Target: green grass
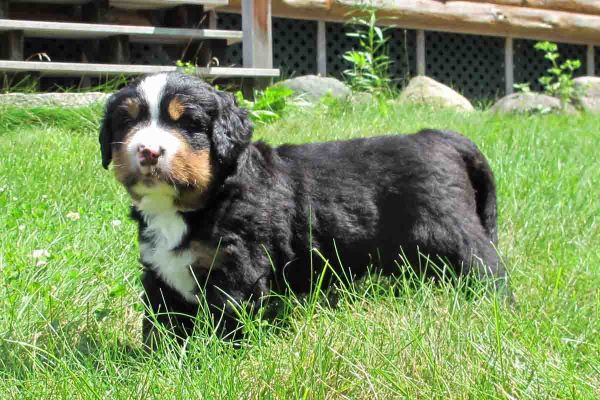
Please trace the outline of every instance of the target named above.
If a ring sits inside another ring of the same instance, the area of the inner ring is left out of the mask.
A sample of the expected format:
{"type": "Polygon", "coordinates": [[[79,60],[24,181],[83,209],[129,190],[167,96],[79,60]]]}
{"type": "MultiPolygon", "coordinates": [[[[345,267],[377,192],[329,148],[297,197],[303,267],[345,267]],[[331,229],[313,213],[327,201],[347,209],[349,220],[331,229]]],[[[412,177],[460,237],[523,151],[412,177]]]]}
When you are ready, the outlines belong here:
{"type": "MultiPolygon", "coordinates": [[[[123,76],[109,77],[99,78],[94,85],[88,86],[84,84],[84,80],[80,79],[78,84],[67,86],[61,86],[54,83],[51,87],[47,87],[46,91],[65,93],[98,92],[111,93],[117,90],[127,83],[130,78],[123,76]]],[[[10,77],[4,75],[0,77],[0,94],[13,93],[19,92],[22,93],[38,93],[41,84],[39,78],[31,75],[27,75],[23,77],[10,77]]]]}
{"type": "Polygon", "coordinates": [[[411,132],[424,127],[452,128],[472,138],[489,158],[498,180],[500,216],[500,250],[510,270],[518,305],[508,309],[492,297],[469,300],[458,289],[371,279],[344,292],[337,308],[324,307],[320,301],[297,302],[286,324],[275,326],[248,321],[249,338],[236,349],[203,330],[182,349],[166,348],[152,355],[140,351],[141,306],[135,226],[127,220],[128,198],[109,173],[101,169],[97,140],[100,108],[70,109],[0,109],[0,399],[52,398],[159,399],[318,398],[380,399],[399,398],[564,398],[587,399],[600,397],[600,161],[600,116],[495,116],[484,113],[465,114],[414,107],[354,107],[342,104],[311,110],[298,109],[276,124],[260,127],[255,136],[273,144],[349,138],[388,132],[411,132]],[[34,250],[47,250],[47,257],[31,257],[34,250]]]}

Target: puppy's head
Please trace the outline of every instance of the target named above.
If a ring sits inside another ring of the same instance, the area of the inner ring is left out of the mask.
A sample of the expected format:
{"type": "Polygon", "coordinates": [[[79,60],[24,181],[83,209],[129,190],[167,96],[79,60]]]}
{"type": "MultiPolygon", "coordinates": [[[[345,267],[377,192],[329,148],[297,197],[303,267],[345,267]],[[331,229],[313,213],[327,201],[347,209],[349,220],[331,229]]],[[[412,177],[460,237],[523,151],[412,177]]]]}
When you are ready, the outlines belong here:
{"type": "Polygon", "coordinates": [[[116,178],[128,189],[134,199],[138,200],[146,193],[168,187],[177,193],[198,195],[207,190],[218,170],[223,171],[231,167],[250,142],[252,127],[245,110],[238,108],[231,94],[219,91],[197,78],[177,73],[153,75],[140,79],[111,96],[107,104],[100,134],[102,165],[106,168],[113,161],[116,178]]]}

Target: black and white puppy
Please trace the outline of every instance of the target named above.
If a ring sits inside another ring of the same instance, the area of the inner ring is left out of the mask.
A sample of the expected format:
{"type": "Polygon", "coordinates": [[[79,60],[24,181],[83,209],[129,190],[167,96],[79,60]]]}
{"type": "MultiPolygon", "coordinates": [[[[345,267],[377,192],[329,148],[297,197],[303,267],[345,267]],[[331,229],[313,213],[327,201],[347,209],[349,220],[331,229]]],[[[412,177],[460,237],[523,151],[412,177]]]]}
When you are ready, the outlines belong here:
{"type": "MultiPolygon", "coordinates": [[[[473,143],[455,132],[426,130],[413,135],[393,135],[343,141],[272,147],[260,142],[251,143],[252,127],[245,110],[237,108],[233,96],[193,77],[176,73],[148,76],[120,90],[109,99],[100,134],[102,165],[107,168],[112,159],[116,176],[133,199],[132,216],[138,224],[146,308],[180,337],[190,335],[200,302],[208,304],[225,331],[235,327],[233,305],[258,302],[271,292],[307,292],[324,267],[312,249],[318,249],[339,276],[359,277],[372,267],[386,274],[399,272],[398,259],[407,260],[418,274],[436,275],[429,260],[443,260],[459,276],[491,277],[501,282],[506,278],[504,268],[496,252],[496,199],[494,178],[486,160],[473,143]]],[[[150,340],[154,328],[148,317],[144,323],[144,338],[150,340]]],[[[332,271],[325,271],[327,285],[332,271]]]]}

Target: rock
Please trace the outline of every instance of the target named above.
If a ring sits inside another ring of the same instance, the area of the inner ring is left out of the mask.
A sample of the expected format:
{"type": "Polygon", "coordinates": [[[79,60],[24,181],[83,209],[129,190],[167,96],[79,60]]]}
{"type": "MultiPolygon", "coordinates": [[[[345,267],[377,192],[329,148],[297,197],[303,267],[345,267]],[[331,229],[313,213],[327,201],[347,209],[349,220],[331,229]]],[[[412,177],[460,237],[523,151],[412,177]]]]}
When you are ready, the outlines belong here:
{"type": "Polygon", "coordinates": [[[277,85],[283,85],[293,90],[295,94],[302,97],[302,99],[313,102],[328,94],[328,93],[335,98],[341,99],[345,99],[349,97],[351,93],[350,88],[340,81],[331,77],[324,77],[313,75],[306,75],[285,80],[277,83],[277,85]]]}
{"type": "Polygon", "coordinates": [[[0,94],[0,104],[7,104],[19,106],[36,107],[44,106],[63,107],[71,107],[86,106],[98,102],[105,102],[110,94],[97,92],[90,92],[88,93],[34,93],[30,94],[26,93],[18,93],[0,94]]]}
{"type": "Polygon", "coordinates": [[[576,89],[580,94],[578,101],[581,106],[585,111],[600,114],[600,77],[586,76],[575,78],[574,83],[576,89]]]}
{"type": "MultiPolygon", "coordinates": [[[[532,92],[525,93],[514,93],[506,96],[498,100],[490,109],[491,112],[498,113],[533,113],[538,112],[561,111],[561,104],[559,99],[548,95],[532,92]]],[[[575,109],[572,105],[568,105],[564,111],[568,113],[576,113],[575,109]]]]}
{"type": "Polygon", "coordinates": [[[401,102],[407,102],[427,104],[432,106],[451,107],[461,111],[474,111],[474,107],[466,98],[447,86],[425,76],[418,76],[411,79],[408,85],[401,93],[398,99],[401,102]]]}

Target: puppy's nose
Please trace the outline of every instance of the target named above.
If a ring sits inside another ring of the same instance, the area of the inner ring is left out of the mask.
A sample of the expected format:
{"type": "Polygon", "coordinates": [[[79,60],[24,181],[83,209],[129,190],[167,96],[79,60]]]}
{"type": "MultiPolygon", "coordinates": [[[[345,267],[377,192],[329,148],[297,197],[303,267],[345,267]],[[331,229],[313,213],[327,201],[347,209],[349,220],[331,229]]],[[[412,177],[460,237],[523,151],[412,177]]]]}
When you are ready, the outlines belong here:
{"type": "Polygon", "coordinates": [[[161,154],[161,152],[159,151],[148,148],[141,144],[138,148],[138,155],[140,162],[141,166],[147,166],[156,165],[161,154]]]}

